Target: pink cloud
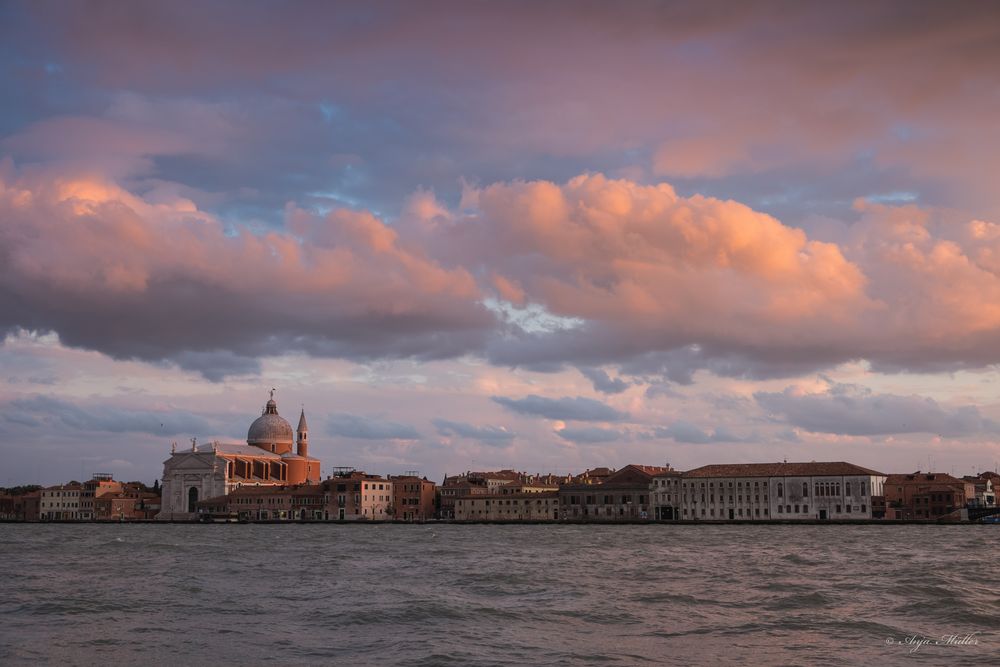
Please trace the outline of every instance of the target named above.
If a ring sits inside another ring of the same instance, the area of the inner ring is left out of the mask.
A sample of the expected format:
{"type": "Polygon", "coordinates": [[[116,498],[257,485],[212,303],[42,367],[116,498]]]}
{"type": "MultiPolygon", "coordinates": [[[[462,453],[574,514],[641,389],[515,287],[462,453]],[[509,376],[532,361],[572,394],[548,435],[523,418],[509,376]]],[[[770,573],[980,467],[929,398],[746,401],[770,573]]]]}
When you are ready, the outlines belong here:
{"type": "Polygon", "coordinates": [[[294,208],[288,211],[288,232],[230,234],[214,216],[192,209],[190,201],[151,204],[108,181],[92,178],[12,178],[9,169],[0,188],[0,250],[4,254],[1,326],[56,330],[65,342],[97,349],[118,357],[169,358],[184,352],[225,349],[256,357],[275,345],[332,354],[385,356],[398,343],[400,356],[449,356],[460,354],[490,327],[493,319],[479,303],[479,288],[466,270],[442,268],[417,250],[401,246],[394,231],[368,213],[335,210],[323,218],[294,208]]]}

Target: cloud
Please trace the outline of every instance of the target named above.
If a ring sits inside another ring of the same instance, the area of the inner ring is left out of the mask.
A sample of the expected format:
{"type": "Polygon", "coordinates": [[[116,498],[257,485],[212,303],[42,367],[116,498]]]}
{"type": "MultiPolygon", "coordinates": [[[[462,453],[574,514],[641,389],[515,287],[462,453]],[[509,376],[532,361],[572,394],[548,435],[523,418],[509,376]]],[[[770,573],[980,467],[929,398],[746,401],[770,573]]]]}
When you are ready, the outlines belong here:
{"type": "Polygon", "coordinates": [[[337,413],[331,415],[327,420],[327,433],[334,436],[371,440],[416,440],[421,437],[418,431],[412,426],[378,418],[367,417],[343,413],[337,413]]]}
{"type": "Polygon", "coordinates": [[[679,420],[667,427],[656,427],[651,434],[656,437],[663,437],[670,438],[679,443],[688,444],[699,444],[744,442],[745,438],[740,437],[723,427],[719,427],[713,430],[707,431],[692,423],[683,420],[679,420]]]}
{"type": "Polygon", "coordinates": [[[579,444],[591,444],[612,442],[620,440],[626,435],[619,430],[596,427],[564,427],[555,430],[555,433],[565,440],[579,444]]]}
{"type": "Polygon", "coordinates": [[[754,396],[759,405],[780,420],[806,431],[856,436],[879,436],[912,433],[923,433],[946,437],[961,437],[975,435],[1000,433],[1000,424],[982,416],[976,406],[944,407],[931,398],[912,395],[879,394],[855,385],[831,384],[824,392],[811,392],[792,386],[779,393],[757,392],[754,396]]]}
{"type": "Polygon", "coordinates": [[[624,392],[631,384],[619,378],[612,379],[604,370],[597,368],[580,368],[580,372],[592,382],[595,390],[607,394],[616,394],[624,392]]]}
{"type": "Polygon", "coordinates": [[[606,421],[610,422],[621,421],[628,418],[628,414],[615,409],[599,401],[584,397],[565,397],[556,399],[535,395],[529,395],[521,399],[515,399],[499,396],[492,396],[493,401],[510,410],[522,414],[542,417],[553,420],[606,421]]]}
{"type": "Polygon", "coordinates": [[[202,416],[181,410],[167,410],[161,411],[135,410],[123,407],[103,404],[99,407],[86,407],[60,399],[43,396],[33,396],[9,401],[4,420],[23,426],[38,428],[56,425],[59,429],[76,433],[85,438],[88,433],[100,432],[113,433],[143,433],[157,436],[196,435],[213,431],[209,421],[202,416]]]}
{"type": "Polygon", "coordinates": [[[516,437],[515,433],[502,427],[488,425],[477,426],[462,422],[451,421],[444,419],[433,419],[432,422],[441,435],[474,439],[488,445],[502,447],[507,445],[516,437]]]}
{"type": "Polygon", "coordinates": [[[287,231],[258,234],[249,229],[225,224],[186,201],[152,204],[107,180],[33,174],[18,177],[9,163],[0,172],[0,258],[0,331],[55,331],[64,344],[97,350],[118,359],[167,360],[216,380],[228,375],[256,372],[258,356],[299,351],[315,355],[357,359],[402,357],[425,359],[457,356],[481,348],[496,319],[482,304],[475,280],[463,268],[446,269],[428,259],[420,249],[403,247],[395,231],[371,214],[337,209],[322,217],[293,207],[287,210],[287,231]]]}

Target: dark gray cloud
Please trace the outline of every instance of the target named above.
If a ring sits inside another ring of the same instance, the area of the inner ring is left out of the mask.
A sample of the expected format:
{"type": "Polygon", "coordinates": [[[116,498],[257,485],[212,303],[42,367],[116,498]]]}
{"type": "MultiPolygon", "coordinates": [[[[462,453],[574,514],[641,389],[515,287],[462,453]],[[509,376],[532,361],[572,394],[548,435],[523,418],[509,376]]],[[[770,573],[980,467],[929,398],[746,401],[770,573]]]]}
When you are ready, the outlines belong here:
{"type": "Polygon", "coordinates": [[[211,382],[221,382],[227,377],[242,375],[258,375],[261,367],[258,358],[240,355],[230,350],[213,350],[199,351],[185,350],[173,355],[172,361],[185,370],[198,372],[211,382]]]}
{"type": "Polygon", "coordinates": [[[944,407],[931,398],[914,395],[905,396],[873,393],[869,390],[853,385],[833,384],[826,393],[805,394],[789,388],[779,393],[759,392],[753,395],[757,402],[777,419],[807,431],[857,436],[879,436],[897,434],[922,433],[951,437],[1000,433],[1000,424],[982,416],[976,406],[944,407]]]}
{"type": "Polygon", "coordinates": [[[688,444],[700,444],[741,442],[746,440],[725,428],[721,427],[710,430],[706,430],[690,422],[679,420],[669,426],[654,428],[652,436],[670,438],[679,443],[688,444]]]}
{"type": "Polygon", "coordinates": [[[439,432],[443,435],[474,439],[488,445],[502,447],[507,445],[516,437],[515,433],[504,428],[490,425],[478,426],[466,423],[437,418],[431,421],[439,432]]]}
{"type": "Polygon", "coordinates": [[[596,427],[566,427],[555,431],[555,433],[565,440],[580,444],[593,444],[613,442],[623,439],[625,435],[623,432],[616,429],[611,429],[596,427]]]}
{"type": "Polygon", "coordinates": [[[616,394],[624,392],[631,384],[619,378],[611,378],[603,369],[597,368],[580,368],[580,372],[591,381],[595,390],[607,394],[616,394]]]}
{"type": "Polygon", "coordinates": [[[492,397],[493,401],[510,410],[523,414],[542,417],[555,420],[598,421],[622,421],[628,418],[629,414],[617,410],[597,400],[584,397],[566,397],[554,399],[536,395],[529,395],[524,398],[519,399],[497,396],[492,397]]]}
{"type": "Polygon", "coordinates": [[[326,430],[329,435],[368,440],[416,440],[420,438],[420,434],[413,426],[375,417],[368,417],[343,413],[338,413],[328,416],[326,430]]]}

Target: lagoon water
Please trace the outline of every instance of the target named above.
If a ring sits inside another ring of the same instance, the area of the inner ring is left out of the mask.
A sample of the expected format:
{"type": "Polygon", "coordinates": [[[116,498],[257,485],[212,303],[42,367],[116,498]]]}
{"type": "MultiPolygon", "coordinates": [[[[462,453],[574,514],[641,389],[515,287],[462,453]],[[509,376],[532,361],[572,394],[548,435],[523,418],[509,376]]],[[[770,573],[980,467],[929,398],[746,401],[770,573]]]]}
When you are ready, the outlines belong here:
{"type": "Polygon", "coordinates": [[[46,525],[2,524],[0,530],[0,664],[129,665],[642,665],[774,665],[986,665],[1000,662],[1000,526],[569,525],[46,525]],[[924,638],[939,642],[953,634],[952,644],[914,644],[924,638]]]}

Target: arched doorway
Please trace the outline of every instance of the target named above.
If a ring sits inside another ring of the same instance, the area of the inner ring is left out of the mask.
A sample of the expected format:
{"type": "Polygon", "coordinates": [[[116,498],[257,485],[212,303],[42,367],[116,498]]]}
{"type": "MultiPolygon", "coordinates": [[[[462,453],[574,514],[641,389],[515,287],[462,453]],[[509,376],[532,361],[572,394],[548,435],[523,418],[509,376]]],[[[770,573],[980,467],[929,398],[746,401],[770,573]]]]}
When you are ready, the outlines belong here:
{"type": "Polygon", "coordinates": [[[196,504],[198,501],[198,489],[195,487],[190,487],[188,494],[188,512],[192,513],[196,512],[196,504]]]}

